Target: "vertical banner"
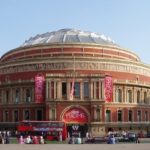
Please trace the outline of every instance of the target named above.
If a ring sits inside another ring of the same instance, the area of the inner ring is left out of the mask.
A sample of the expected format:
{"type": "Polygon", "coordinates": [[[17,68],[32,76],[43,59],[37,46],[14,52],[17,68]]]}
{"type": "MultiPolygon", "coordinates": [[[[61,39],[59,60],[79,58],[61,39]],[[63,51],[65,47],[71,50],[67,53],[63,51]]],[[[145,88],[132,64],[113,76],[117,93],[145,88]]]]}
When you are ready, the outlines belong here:
{"type": "Polygon", "coordinates": [[[108,76],[105,77],[104,87],[105,101],[108,102],[112,102],[113,96],[113,86],[112,77],[108,76]]]}
{"type": "Polygon", "coordinates": [[[44,86],[45,88],[44,83],[45,80],[43,75],[39,74],[40,75],[36,75],[35,78],[35,103],[40,103],[44,102],[44,91],[45,90],[44,86]]]}
{"type": "Polygon", "coordinates": [[[70,100],[73,100],[74,94],[74,80],[73,78],[72,83],[70,94],[70,100]]]}

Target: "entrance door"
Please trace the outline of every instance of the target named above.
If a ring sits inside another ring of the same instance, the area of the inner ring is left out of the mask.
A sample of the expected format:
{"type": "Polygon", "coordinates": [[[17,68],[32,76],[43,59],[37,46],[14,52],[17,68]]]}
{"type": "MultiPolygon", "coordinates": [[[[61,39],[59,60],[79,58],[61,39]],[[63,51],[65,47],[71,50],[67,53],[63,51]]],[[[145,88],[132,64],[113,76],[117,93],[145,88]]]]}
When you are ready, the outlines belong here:
{"type": "Polygon", "coordinates": [[[67,124],[67,131],[69,136],[72,137],[86,137],[86,133],[88,132],[88,125],[86,124],[67,124]]]}
{"type": "Polygon", "coordinates": [[[83,109],[80,107],[76,107],[78,106],[74,107],[73,107],[67,110],[64,114],[62,119],[65,123],[66,121],[67,127],[68,135],[70,135],[70,137],[84,137],[86,136],[86,132],[88,132],[88,116],[84,109],[83,109]]]}

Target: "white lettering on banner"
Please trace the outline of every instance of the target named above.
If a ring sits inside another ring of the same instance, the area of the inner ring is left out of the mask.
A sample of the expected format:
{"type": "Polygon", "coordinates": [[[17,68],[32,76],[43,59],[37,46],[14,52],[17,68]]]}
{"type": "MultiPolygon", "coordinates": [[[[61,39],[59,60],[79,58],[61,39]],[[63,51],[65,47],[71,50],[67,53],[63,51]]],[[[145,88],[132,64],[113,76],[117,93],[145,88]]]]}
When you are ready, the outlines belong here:
{"type": "Polygon", "coordinates": [[[36,75],[35,78],[35,102],[38,103],[42,103],[44,100],[44,76],[42,75],[36,75]]]}
{"type": "Polygon", "coordinates": [[[111,92],[110,94],[111,88],[111,81],[112,80],[108,79],[106,81],[106,87],[105,91],[106,89],[106,94],[107,98],[110,98],[111,96],[111,92]]]}
{"type": "Polygon", "coordinates": [[[113,89],[112,91],[113,86],[112,79],[111,77],[105,77],[105,99],[107,102],[111,102],[112,100],[112,95],[113,89]]]}
{"type": "Polygon", "coordinates": [[[43,128],[34,127],[33,130],[36,131],[63,131],[63,129],[61,128],[47,128],[41,127],[43,128]]]}
{"type": "Polygon", "coordinates": [[[86,117],[84,113],[77,110],[72,110],[72,111],[67,113],[66,115],[65,113],[65,117],[68,119],[69,118],[75,118],[73,119],[78,118],[85,118],[86,117]]]}

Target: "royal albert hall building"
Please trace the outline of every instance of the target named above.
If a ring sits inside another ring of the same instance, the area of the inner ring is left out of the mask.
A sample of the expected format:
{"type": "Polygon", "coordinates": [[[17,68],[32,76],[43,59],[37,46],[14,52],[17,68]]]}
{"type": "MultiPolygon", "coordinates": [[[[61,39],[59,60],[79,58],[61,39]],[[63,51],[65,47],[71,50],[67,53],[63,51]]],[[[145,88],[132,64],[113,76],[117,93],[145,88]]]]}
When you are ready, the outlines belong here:
{"type": "Polygon", "coordinates": [[[141,62],[139,56],[129,50],[123,48],[116,44],[109,38],[103,35],[91,32],[87,32],[73,29],[62,29],[57,31],[44,33],[31,38],[23,43],[20,47],[10,50],[3,55],[0,60],[0,130],[7,129],[14,129],[19,121],[26,120],[39,120],[65,121],[67,125],[67,129],[70,134],[72,134],[73,130],[79,130],[84,137],[86,132],[90,132],[94,136],[106,134],[109,131],[123,131],[146,132],[150,130],[150,66],[141,62]]]}

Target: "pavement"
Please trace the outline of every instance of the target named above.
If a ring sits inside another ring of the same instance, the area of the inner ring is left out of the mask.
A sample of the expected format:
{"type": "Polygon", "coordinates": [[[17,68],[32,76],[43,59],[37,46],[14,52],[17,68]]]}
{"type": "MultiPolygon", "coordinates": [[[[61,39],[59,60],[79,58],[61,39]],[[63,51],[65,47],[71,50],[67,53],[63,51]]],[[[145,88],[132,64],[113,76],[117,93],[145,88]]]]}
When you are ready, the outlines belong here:
{"type": "Polygon", "coordinates": [[[150,150],[150,144],[142,144],[144,143],[137,144],[133,143],[131,144],[47,144],[39,145],[41,144],[36,145],[28,144],[29,145],[25,144],[2,144],[0,145],[0,149],[5,150],[36,150],[135,150],[133,149],[140,150],[150,150]]]}

